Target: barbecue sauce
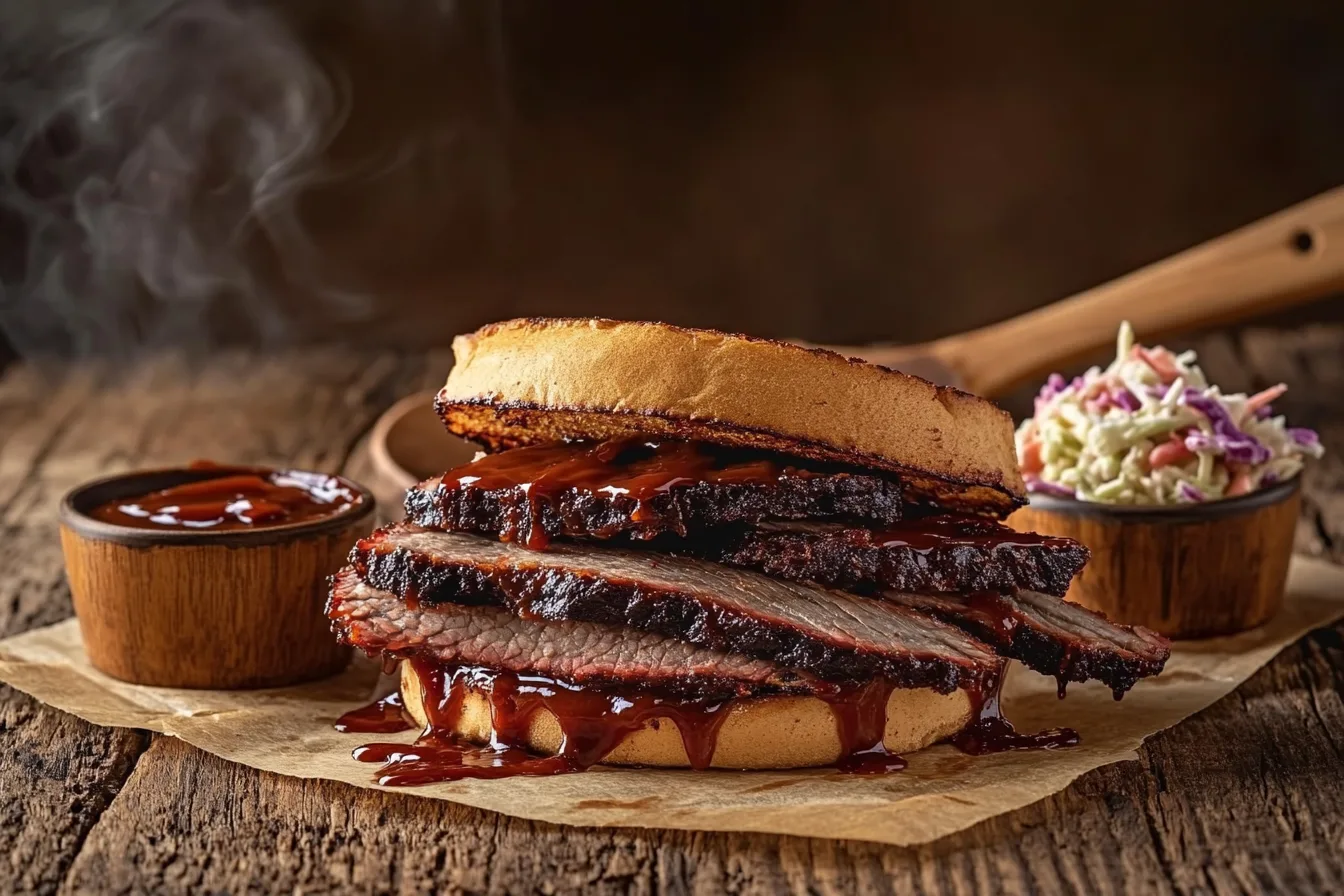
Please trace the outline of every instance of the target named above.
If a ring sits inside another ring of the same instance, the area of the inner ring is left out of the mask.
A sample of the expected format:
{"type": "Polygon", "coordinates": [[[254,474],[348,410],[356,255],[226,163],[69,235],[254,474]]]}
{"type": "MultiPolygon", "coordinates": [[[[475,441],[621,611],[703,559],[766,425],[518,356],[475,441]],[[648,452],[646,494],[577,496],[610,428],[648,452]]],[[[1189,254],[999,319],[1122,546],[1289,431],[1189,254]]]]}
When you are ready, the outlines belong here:
{"type": "Polygon", "coordinates": [[[1041,732],[1029,734],[1020,733],[1002,716],[1000,702],[1002,684],[1000,680],[994,687],[971,693],[973,701],[973,722],[950,740],[953,746],[967,754],[978,755],[1022,749],[1055,749],[1077,745],[1081,741],[1078,733],[1070,728],[1049,729],[1041,732]]]}
{"type": "MultiPolygon", "coordinates": [[[[554,775],[585,770],[599,762],[626,737],[656,718],[676,725],[692,769],[709,768],[729,706],[725,701],[666,699],[650,693],[614,694],[561,682],[551,678],[472,667],[446,667],[419,660],[410,661],[423,690],[428,726],[414,744],[374,743],[359,747],[352,754],[356,760],[383,764],[375,779],[384,786],[406,786],[467,779],[554,775]],[[471,745],[455,735],[468,691],[482,694],[489,703],[491,733],[489,746],[471,745]],[[543,709],[555,716],[563,736],[556,756],[537,756],[523,749],[532,720],[543,709]]],[[[885,749],[886,709],[895,685],[880,679],[818,695],[832,709],[842,751],[835,768],[851,774],[884,774],[906,768],[905,760],[885,749]]],[[[1051,749],[1078,744],[1078,734],[1068,728],[1021,735],[1001,716],[999,698],[1001,679],[996,678],[982,689],[970,691],[974,721],[950,740],[959,750],[974,755],[1018,749],[1051,749]]],[[[367,707],[341,718],[347,731],[380,731],[387,706],[367,707]]]]}
{"type": "Polygon", "coordinates": [[[727,702],[670,700],[642,692],[628,697],[580,687],[546,677],[490,670],[478,667],[446,667],[412,659],[412,666],[422,686],[429,725],[413,745],[377,743],[361,746],[352,754],[359,761],[384,763],[375,780],[386,786],[404,786],[474,778],[551,775],[585,770],[601,760],[626,737],[653,719],[667,719],[677,726],[692,768],[703,769],[710,765],[719,729],[727,716],[727,702]],[[490,746],[469,745],[452,734],[459,722],[467,693],[474,690],[488,699],[492,730],[490,746]],[[556,756],[536,756],[517,746],[525,742],[533,718],[543,709],[552,713],[561,725],[562,741],[556,756]]]}
{"type": "Polygon", "coordinates": [[[356,488],[340,478],[312,472],[221,466],[208,462],[195,462],[188,468],[194,470],[218,470],[221,475],[190,482],[135,497],[110,501],[93,508],[88,515],[101,521],[134,528],[225,531],[263,528],[308,521],[333,516],[363,502],[364,498],[356,488]]]}
{"type": "MultiPolygon", "coordinates": [[[[979,592],[967,596],[967,605],[974,618],[994,636],[994,643],[1007,645],[1012,643],[1015,634],[1020,624],[1019,619],[1010,608],[1005,607],[1003,597],[996,592],[979,592]]],[[[1062,664],[1061,668],[1067,667],[1062,664]]]]}
{"type": "Polygon", "coordinates": [[[868,545],[889,548],[908,548],[917,552],[927,554],[939,549],[968,546],[993,550],[1002,547],[1042,547],[1065,550],[1075,547],[1075,543],[1066,538],[1016,531],[991,520],[950,514],[915,518],[902,521],[871,533],[866,530],[852,530],[852,537],[861,539],[868,545]]]}
{"type": "Polygon", "coordinates": [[[393,733],[410,730],[414,727],[414,723],[404,707],[400,693],[396,692],[386,697],[344,714],[335,723],[336,730],[343,733],[393,733]]]}
{"type": "MultiPolygon", "coordinates": [[[[565,510],[559,496],[569,491],[631,499],[636,503],[630,517],[637,523],[656,520],[649,502],[676,488],[701,483],[724,485],[770,483],[786,475],[805,477],[814,474],[787,465],[772,457],[691,442],[655,442],[638,439],[617,439],[601,442],[582,442],[518,448],[483,457],[443,474],[443,487],[451,489],[462,487],[481,490],[522,489],[527,495],[526,520],[515,514],[501,534],[504,541],[517,541],[534,550],[543,550],[550,540],[542,525],[543,508],[548,507],[564,516],[565,510]]],[[[565,520],[566,524],[581,529],[581,521],[565,520]]]]}
{"type": "Polygon", "coordinates": [[[856,774],[880,774],[903,770],[908,765],[903,758],[887,750],[884,741],[886,727],[887,705],[895,686],[884,679],[876,679],[856,688],[847,689],[825,699],[833,713],[841,746],[841,756],[835,765],[840,771],[856,774]]]}

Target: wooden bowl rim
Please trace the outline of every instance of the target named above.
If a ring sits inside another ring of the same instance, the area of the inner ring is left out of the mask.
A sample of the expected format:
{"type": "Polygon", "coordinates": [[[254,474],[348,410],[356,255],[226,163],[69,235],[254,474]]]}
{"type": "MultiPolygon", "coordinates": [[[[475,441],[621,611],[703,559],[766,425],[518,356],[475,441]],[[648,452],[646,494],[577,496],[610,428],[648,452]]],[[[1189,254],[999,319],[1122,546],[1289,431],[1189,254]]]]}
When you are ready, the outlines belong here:
{"type": "Polygon", "coordinates": [[[420,392],[405,396],[387,409],[380,415],[370,433],[369,443],[370,459],[376,470],[399,488],[405,489],[410,488],[420,481],[420,477],[408,470],[397,458],[389,445],[389,434],[412,413],[426,407],[432,408],[434,397],[438,394],[436,390],[420,392]]]}
{"type": "Polygon", "coordinates": [[[1033,510],[1055,513],[1062,515],[1109,518],[1119,522],[1184,524],[1228,518],[1261,509],[1289,499],[1300,489],[1301,477],[1299,473],[1289,479],[1244,495],[1196,504],[1168,505],[1116,505],[1036,494],[1031,495],[1028,506],[1033,510]]]}
{"type": "Polygon", "coordinates": [[[269,545],[324,534],[341,529],[372,516],[376,509],[376,498],[367,487],[344,476],[334,476],[360,494],[362,500],[333,515],[316,519],[265,527],[222,531],[169,529],[148,530],[106,522],[87,515],[81,508],[182,483],[231,474],[229,468],[193,470],[185,467],[164,467],[117,474],[83,483],[66,493],[59,506],[60,523],[82,538],[116,543],[135,547],[220,545],[234,547],[269,545]],[[97,494],[97,500],[90,500],[90,494],[97,494]]]}

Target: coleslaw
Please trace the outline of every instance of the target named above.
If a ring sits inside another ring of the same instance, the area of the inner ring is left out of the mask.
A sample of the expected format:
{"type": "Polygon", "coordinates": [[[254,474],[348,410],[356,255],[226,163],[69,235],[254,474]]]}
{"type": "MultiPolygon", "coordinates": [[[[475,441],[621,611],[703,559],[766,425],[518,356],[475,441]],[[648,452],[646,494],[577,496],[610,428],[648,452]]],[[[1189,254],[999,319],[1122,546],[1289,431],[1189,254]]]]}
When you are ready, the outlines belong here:
{"type": "Polygon", "coordinates": [[[1208,382],[1192,351],[1176,354],[1161,346],[1147,347],[1137,344],[1129,322],[1120,324],[1115,360],[1105,369],[1094,367],[1071,381],[1052,373],[1036,399],[1034,416],[1023,422],[1016,432],[1017,455],[1030,492],[1104,503],[1157,505],[1205,502],[1240,495],[1292,478],[1300,471],[1306,457],[1320,457],[1324,449],[1314,430],[1289,427],[1284,417],[1275,415],[1271,406],[1288,388],[1282,383],[1252,395],[1226,395],[1208,382]]]}

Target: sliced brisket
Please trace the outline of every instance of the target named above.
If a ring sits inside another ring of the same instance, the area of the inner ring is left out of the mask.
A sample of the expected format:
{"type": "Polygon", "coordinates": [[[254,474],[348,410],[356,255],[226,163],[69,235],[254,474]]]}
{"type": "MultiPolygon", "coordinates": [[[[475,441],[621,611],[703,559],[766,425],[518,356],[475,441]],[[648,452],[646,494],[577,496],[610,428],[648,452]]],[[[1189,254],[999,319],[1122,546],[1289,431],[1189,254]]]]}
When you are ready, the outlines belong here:
{"type": "Polygon", "coordinates": [[[519,617],[507,609],[491,606],[465,607],[453,604],[415,604],[361,582],[355,569],[347,567],[334,578],[327,612],[340,639],[371,654],[383,653],[399,657],[422,656],[444,664],[480,665],[499,670],[546,675],[580,684],[631,684],[681,696],[738,696],[773,693],[812,693],[825,685],[806,675],[766,661],[700,647],[679,640],[613,626],[579,622],[542,622],[519,617]]]}
{"type": "Polygon", "coordinates": [[[680,535],[726,524],[772,520],[844,520],[882,526],[901,519],[900,484],[890,479],[850,471],[817,471],[788,466],[783,460],[732,453],[688,443],[653,444],[612,442],[599,444],[526,447],[488,456],[412,488],[404,499],[408,521],[425,527],[480,533],[541,548],[555,536],[611,538],[620,534],[645,539],[669,532],[680,535]]]}
{"type": "Polygon", "coordinates": [[[1007,595],[987,593],[970,596],[946,595],[919,595],[884,592],[883,599],[909,608],[931,613],[991,643],[1002,655],[1019,660],[1033,670],[1057,677],[1061,683],[1097,679],[1113,689],[1118,698],[1140,678],[1159,674],[1170,654],[1170,641],[1145,628],[1116,625],[1097,612],[1054,596],[1027,591],[1007,595]]]}
{"type": "Polygon", "coordinates": [[[626,626],[722,651],[763,658],[835,681],[883,676],[904,687],[930,687],[945,693],[961,686],[980,686],[999,676],[1003,662],[984,643],[920,611],[813,586],[788,582],[703,561],[614,548],[592,550],[563,543],[542,554],[480,536],[426,530],[402,524],[384,529],[357,543],[350,559],[368,584],[421,602],[502,603],[524,617],[626,626]]]}
{"type": "Polygon", "coordinates": [[[1086,547],[1071,539],[1020,533],[991,520],[961,516],[944,516],[906,521],[878,530],[819,524],[768,524],[742,531],[721,533],[691,541],[691,550],[699,556],[793,580],[810,580],[832,587],[868,593],[887,588],[903,592],[967,594],[984,591],[1008,592],[1024,589],[1062,596],[1090,556],[1086,547]]]}

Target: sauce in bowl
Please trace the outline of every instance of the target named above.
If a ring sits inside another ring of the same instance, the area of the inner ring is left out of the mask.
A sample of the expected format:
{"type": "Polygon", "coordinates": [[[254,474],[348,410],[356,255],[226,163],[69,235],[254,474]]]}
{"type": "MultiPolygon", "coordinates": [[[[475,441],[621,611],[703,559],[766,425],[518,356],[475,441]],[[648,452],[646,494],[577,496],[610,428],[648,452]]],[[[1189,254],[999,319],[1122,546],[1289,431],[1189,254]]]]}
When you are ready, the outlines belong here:
{"type": "Polygon", "coordinates": [[[337,515],[365,501],[360,491],[341,478],[313,472],[218,465],[211,462],[195,462],[189,469],[219,471],[219,475],[132,497],[109,501],[88,511],[89,517],[111,524],[151,530],[200,530],[221,531],[258,529],[308,521],[337,515]]]}

